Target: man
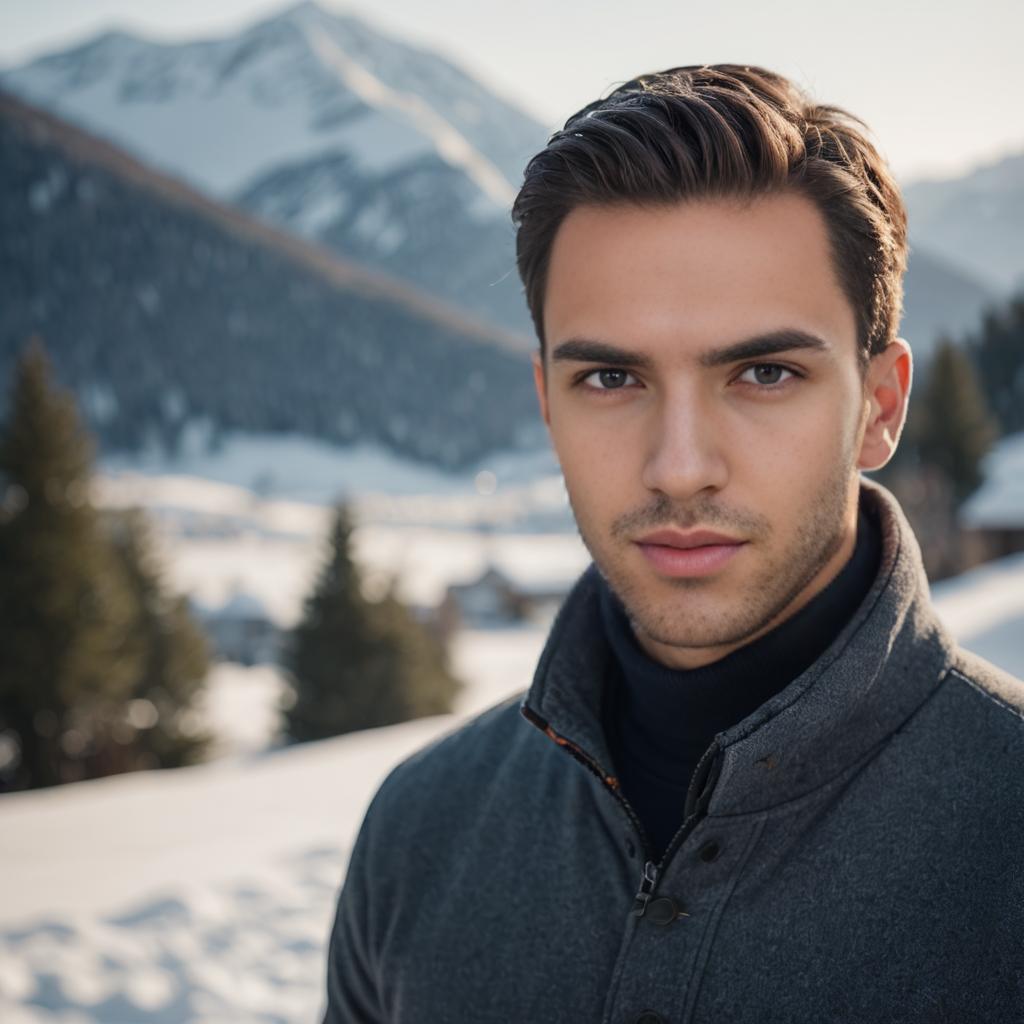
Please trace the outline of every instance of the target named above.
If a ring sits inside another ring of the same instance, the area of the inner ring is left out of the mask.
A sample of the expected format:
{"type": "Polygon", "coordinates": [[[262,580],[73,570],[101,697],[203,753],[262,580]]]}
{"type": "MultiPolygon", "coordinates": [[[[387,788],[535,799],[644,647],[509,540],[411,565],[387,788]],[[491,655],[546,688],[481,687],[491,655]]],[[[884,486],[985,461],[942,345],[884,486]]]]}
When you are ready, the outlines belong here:
{"type": "Polygon", "coordinates": [[[541,346],[533,364],[538,395],[581,534],[594,560],[561,608],[527,695],[495,708],[398,766],[374,797],[353,851],[330,943],[326,1022],[447,1022],[843,1022],[1024,1021],[1024,685],[955,645],[934,617],[915,539],[893,496],[859,476],[888,462],[901,434],[911,380],[911,349],[897,334],[906,256],[905,211],[887,167],[848,113],[813,103],[782,77],[756,67],[678,68],[634,80],[573,116],[530,163],[516,205],[518,263],[541,346]]]}

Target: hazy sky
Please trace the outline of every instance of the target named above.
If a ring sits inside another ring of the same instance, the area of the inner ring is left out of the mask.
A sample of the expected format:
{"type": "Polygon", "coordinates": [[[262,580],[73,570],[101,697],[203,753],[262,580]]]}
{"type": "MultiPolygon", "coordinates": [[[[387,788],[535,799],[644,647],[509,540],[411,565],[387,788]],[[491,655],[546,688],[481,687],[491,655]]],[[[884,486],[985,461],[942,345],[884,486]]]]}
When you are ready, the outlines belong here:
{"type": "MultiPolygon", "coordinates": [[[[822,102],[842,105],[866,119],[900,179],[948,174],[1024,147],[1024,65],[1019,52],[1024,33],[1024,3],[1019,0],[928,0],[731,0],[656,0],[608,3],[597,0],[520,0],[499,4],[468,0],[389,0],[385,5],[363,0],[321,0],[324,6],[359,15],[378,27],[438,50],[539,118],[550,130],[560,125],[570,113],[636,73],[682,64],[723,62],[758,63],[794,77],[822,102]]],[[[9,65],[67,44],[115,24],[152,37],[179,39],[228,33],[287,4],[261,0],[0,0],[0,64],[9,65]]]]}

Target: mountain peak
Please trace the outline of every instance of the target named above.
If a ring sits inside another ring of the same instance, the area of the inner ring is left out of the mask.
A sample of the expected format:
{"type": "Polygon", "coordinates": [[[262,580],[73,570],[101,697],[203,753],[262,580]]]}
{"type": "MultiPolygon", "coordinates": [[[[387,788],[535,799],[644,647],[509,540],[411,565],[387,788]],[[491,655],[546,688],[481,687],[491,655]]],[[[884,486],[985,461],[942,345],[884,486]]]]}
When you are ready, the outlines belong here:
{"type": "Polygon", "coordinates": [[[272,16],[270,20],[279,22],[284,21],[305,25],[310,24],[321,24],[326,21],[333,22],[337,20],[337,14],[326,8],[315,0],[300,0],[298,2],[282,8],[277,14],[272,16]]]}

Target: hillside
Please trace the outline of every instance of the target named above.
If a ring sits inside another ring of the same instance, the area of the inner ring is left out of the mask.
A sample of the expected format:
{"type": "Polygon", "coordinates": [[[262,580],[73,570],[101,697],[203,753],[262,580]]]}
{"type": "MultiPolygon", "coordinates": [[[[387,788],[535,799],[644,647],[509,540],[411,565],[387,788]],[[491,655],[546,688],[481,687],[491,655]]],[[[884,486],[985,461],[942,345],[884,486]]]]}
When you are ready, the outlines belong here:
{"type": "Polygon", "coordinates": [[[7,380],[15,356],[32,332],[42,334],[62,382],[76,391],[104,450],[175,449],[186,433],[212,449],[228,429],[300,434],[336,443],[373,442],[412,458],[446,467],[461,467],[492,451],[533,443],[540,436],[530,375],[522,340],[483,324],[399,282],[354,264],[215,202],[164,175],[154,172],[114,147],[9,96],[0,97],[0,287],[18,300],[0,305],[0,380],[7,380]]]}
{"type": "Polygon", "coordinates": [[[942,180],[924,180],[909,184],[904,191],[909,211],[912,242],[944,254],[960,269],[980,280],[989,281],[1002,292],[1024,288],[1024,246],[1020,243],[1024,230],[1024,154],[1024,150],[985,164],[964,175],[942,180]]]}
{"type": "MultiPolygon", "coordinates": [[[[532,333],[515,268],[510,206],[528,158],[542,147],[550,131],[439,55],[416,48],[353,17],[303,1],[226,37],[167,44],[123,32],[109,32],[1,74],[0,83],[37,103],[111,139],[151,163],[304,238],[313,240],[348,258],[385,271],[520,335],[528,349],[532,333]]],[[[940,332],[958,337],[976,326],[985,305],[997,299],[1007,273],[1020,273],[1019,212],[1007,174],[978,174],[943,186],[950,196],[939,203],[920,199],[931,185],[908,185],[913,249],[906,285],[904,332],[925,362],[940,332]],[[956,232],[942,227],[952,215],[959,218],[956,232]],[[965,208],[959,199],[964,189],[974,196],[965,208]]]]}
{"type": "Polygon", "coordinates": [[[935,250],[923,249],[912,244],[904,284],[905,293],[904,316],[900,326],[900,334],[910,342],[919,365],[927,363],[940,336],[944,335],[958,342],[978,327],[985,309],[998,304],[998,291],[959,269],[946,255],[938,255],[935,250]]]}
{"type": "Polygon", "coordinates": [[[514,269],[513,236],[508,210],[527,160],[545,142],[546,129],[446,60],[377,30],[358,19],[303,1],[230,36],[177,43],[150,41],[125,32],[109,32],[0,75],[1,86],[125,147],[146,162],[342,254],[397,275],[521,334],[530,330],[514,269]]]}

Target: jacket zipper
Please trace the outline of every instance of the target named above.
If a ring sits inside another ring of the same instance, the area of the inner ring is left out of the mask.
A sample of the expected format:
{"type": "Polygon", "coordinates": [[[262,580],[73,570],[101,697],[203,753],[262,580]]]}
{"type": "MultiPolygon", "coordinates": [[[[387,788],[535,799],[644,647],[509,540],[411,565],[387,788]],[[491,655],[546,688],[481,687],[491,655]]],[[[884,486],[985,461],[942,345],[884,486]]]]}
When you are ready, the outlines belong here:
{"type": "Polygon", "coordinates": [[[597,776],[618,801],[624,810],[641,840],[641,844],[646,860],[650,859],[649,842],[644,828],[635,812],[622,793],[617,778],[606,773],[598,763],[580,747],[553,730],[545,719],[524,704],[521,708],[521,712],[525,718],[571,755],[592,773],[597,776]]]}
{"type": "Polygon", "coordinates": [[[648,860],[644,865],[639,889],[634,898],[634,903],[632,913],[637,917],[642,917],[651,898],[657,880],[658,866],[652,861],[648,860]]]}
{"type": "Polygon", "coordinates": [[[525,704],[520,707],[523,716],[598,777],[619,802],[636,830],[640,839],[645,861],[638,890],[634,898],[632,913],[641,918],[654,894],[660,872],[677,849],[704,816],[718,773],[720,748],[713,742],[695,768],[687,798],[684,822],[670,842],[660,861],[656,864],[651,857],[649,841],[643,826],[632,807],[621,792],[618,779],[607,774],[595,760],[577,745],[559,734],[539,715],[525,704]],[[693,782],[703,774],[704,778],[700,791],[695,793],[693,782]]]}

